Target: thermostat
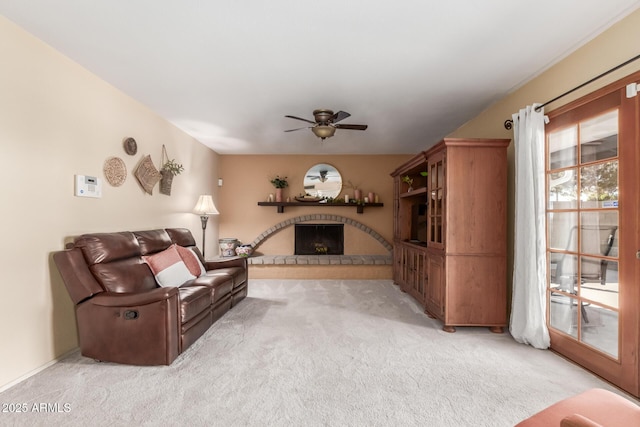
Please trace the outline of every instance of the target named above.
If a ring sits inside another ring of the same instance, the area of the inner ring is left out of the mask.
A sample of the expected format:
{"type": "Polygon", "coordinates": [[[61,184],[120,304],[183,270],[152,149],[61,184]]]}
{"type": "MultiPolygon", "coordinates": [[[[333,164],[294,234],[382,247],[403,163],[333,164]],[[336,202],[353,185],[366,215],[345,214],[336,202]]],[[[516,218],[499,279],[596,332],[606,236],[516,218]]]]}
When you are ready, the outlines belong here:
{"type": "Polygon", "coordinates": [[[101,198],[102,194],[102,180],[96,177],[91,176],[79,175],[75,175],[75,196],[84,197],[101,198]]]}

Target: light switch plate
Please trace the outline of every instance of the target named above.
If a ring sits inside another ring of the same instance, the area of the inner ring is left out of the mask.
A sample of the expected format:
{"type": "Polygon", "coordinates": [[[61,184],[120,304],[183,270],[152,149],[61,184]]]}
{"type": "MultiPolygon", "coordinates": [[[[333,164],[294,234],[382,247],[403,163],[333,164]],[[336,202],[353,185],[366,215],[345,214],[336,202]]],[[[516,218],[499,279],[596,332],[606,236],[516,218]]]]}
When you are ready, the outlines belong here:
{"type": "Polygon", "coordinates": [[[75,196],[81,197],[102,198],[102,180],[96,177],[91,176],[79,175],[75,175],[75,196]]]}

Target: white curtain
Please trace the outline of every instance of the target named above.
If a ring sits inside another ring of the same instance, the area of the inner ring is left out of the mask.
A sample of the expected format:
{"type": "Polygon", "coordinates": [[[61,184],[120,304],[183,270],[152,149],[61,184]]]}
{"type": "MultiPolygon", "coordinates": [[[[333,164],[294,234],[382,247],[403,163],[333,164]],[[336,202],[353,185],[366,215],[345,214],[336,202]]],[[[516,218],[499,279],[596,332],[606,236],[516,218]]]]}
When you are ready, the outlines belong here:
{"type": "Polygon", "coordinates": [[[544,128],[545,120],[543,110],[536,111],[537,104],[533,104],[513,115],[515,154],[515,166],[516,182],[514,264],[512,306],[509,331],[516,341],[531,345],[536,348],[545,349],[549,347],[550,342],[549,333],[546,324],[546,241],[545,218],[545,140],[544,128]]]}

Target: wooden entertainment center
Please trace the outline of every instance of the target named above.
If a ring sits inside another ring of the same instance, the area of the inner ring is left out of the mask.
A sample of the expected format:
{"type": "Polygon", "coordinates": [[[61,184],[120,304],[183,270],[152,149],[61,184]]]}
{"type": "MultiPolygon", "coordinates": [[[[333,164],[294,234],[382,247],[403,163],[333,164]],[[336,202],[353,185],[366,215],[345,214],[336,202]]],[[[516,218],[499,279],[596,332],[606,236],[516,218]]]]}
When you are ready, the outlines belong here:
{"type": "Polygon", "coordinates": [[[393,273],[394,281],[401,289],[414,297],[424,308],[426,314],[443,322],[443,331],[455,332],[455,326],[487,326],[492,332],[501,333],[507,324],[506,254],[507,174],[507,149],[510,139],[470,139],[446,138],[428,150],[420,153],[390,174],[394,177],[394,246],[393,273]]]}

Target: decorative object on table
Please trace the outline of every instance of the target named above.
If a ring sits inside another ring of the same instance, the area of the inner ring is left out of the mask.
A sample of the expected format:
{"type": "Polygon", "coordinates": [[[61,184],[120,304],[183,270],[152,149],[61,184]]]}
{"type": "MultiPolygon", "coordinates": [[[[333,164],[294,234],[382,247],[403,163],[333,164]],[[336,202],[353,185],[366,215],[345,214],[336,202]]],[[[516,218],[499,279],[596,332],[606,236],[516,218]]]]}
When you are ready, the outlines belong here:
{"type": "Polygon", "coordinates": [[[164,143],[162,149],[162,160],[163,164],[160,172],[162,176],[160,183],[160,193],[171,196],[171,189],[173,177],[183,172],[184,168],[182,164],[178,164],[174,159],[169,159],[166,150],[164,143]]]}
{"type": "Polygon", "coordinates": [[[211,195],[200,195],[197,203],[192,212],[200,216],[202,225],[202,254],[205,258],[205,233],[208,220],[210,215],[218,215],[219,213],[215,206],[211,195]]]}
{"type": "Polygon", "coordinates": [[[134,138],[130,137],[128,137],[123,140],[123,144],[125,152],[129,155],[135,155],[137,152],[137,144],[134,138]]]}
{"type": "Polygon", "coordinates": [[[406,175],[402,177],[402,182],[404,182],[408,184],[408,188],[407,192],[411,192],[413,189],[412,187],[413,181],[414,180],[407,175],[406,175]]]}
{"type": "Polygon", "coordinates": [[[321,198],[323,197],[316,197],[308,195],[302,195],[300,196],[296,196],[295,199],[296,200],[300,202],[318,202],[323,199],[321,198]]]}
{"type": "Polygon", "coordinates": [[[121,185],[125,182],[127,173],[126,166],[124,162],[121,158],[115,157],[111,157],[106,160],[103,169],[107,182],[112,186],[117,187],[121,185]]]}
{"type": "Polygon", "coordinates": [[[270,180],[270,181],[275,188],[276,190],[276,202],[282,202],[282,189],[287,187],[288,185],[287,177],[281,178],[280,178],[278,174],[276,177],[270,180]]]}
{"type": "Polygon", "coordinates": [[[251,256],[253,249],[253,247],[249,244],[244,244],[237,247],[236,246],[235,252],[236,250],[236,255],[243,257],[247,257],[251,256]]]}
{"type": "Polygon", "coordinates": [[[219,238],[220,256],[223,257],[231,257],[236,256],[236,249],[239,245],[239,241],[235,238],[219,238]]]}
{"type": "Polygon", "coordinates": [[[154,187],[162,177],[160,173],[155,167],[151,159],[151,155],[146,155],[140,162],[134,171],[134,175],[142,187],[148,194],[152,194],[153,187],[154,187]]]}
{"type": "Polygon", "coordinates": [[[274,194],[272,193],[270,193],[267,198],[267,201],[270,202],[274,202],[274,194]]]}
{"type": "Polygon", "coordinates": [[[354,200],[357,202],[362,200],[362,191],[359,187],[359,184],[354,184],[352,181],[348,180],[346,184],[344,184],[345,189],[346,188],[350,188],[354,190],[354,200]]]}
{"type": "Polygon", "coordinates": [[[322,140],[332,137],[335,133],[336,129],[359,130],[366,130],[368,125],[344,124],[336,124],[340,121],[351,116],[349,113],[342,111],[335,113],[331,110],[325,109],[318,109],[313,111],[314,121],[294,116],[286,115],[285,117],[303,121],[313,125],[295,129],[285,130],[285,132],[295,131],[310,128],[315,135],[322,140]]]}
{"type": "Polygon", "coordinates": [[[369,192],[368,195],[368,199],[369,203],[373,203],[375,199],[375,194],[373,192],[369,192]]]}

